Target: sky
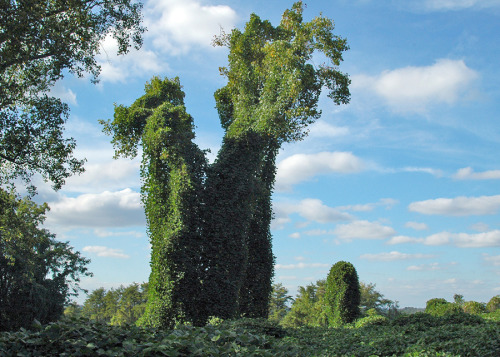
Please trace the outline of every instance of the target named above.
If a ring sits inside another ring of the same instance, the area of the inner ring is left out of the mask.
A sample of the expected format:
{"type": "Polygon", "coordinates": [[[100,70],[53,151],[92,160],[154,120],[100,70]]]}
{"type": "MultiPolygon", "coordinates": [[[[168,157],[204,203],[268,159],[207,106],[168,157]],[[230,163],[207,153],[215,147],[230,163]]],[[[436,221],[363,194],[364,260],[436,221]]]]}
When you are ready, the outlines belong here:
{"type": "MultiPolygon", "coordinates": [[[[438,297],[452,301],[454,293],[463,295],[465,299],[483,302],[500,293],[500,66],[500,0],[415,0],[411,1],[369,0],[307,0],[303,18],[307,21],[321,14],[335,21],[335,34],[346,38],[350,47],[340,68],[351,77],[351,103],[337,107],[325,95],[320,98],[321,118],[310,126],[309,136],[302,141],[284,145],[279,155],[273,205],[275,217],[272,224],[273,246],[276,261],[274,282],[283,284],[294,297],[298,288],[325,278],[336,261],[349,261],[356,267],[361,282],[372,283],[386,298],[398,301],[400,306],[424,307],[427,300],[438,297]]],[[[252,12],[277,25],[284,10],[291,7],[293,1],[187,0],[144,0],[144,24],[148,29],[142,49],[117,58],[113,39],[104,40],[98,61],[103,66],[99,84],[93,86],[88,78],[79,79],[69,75],[55,86],[52,93],[70,104],[71,112],[65,134],[77,140],[76,157],[87,159],[85,174],[68,179],[66,185],[56,193],[40,181],[38,201],[47,201],[51,208],[44,226],[89,258],[93,277],[82,279],[81,287],[91,290],[147,281],[149,275],[150,248],[140,196],[139,158],[113,160],[113,148],[97,120],[113,118],[114,104],[129,105],[144,93],[144,84],[154,76],[179,77],[184,90],[187,110],[195,120],[197,145],[210,151],[210,160],[216,156],[223,134],[215,108],[214,91],[226,84],[218,69],[227,63],[228,49],[211,46],[213,35],[243,27],[252,12]]]]}

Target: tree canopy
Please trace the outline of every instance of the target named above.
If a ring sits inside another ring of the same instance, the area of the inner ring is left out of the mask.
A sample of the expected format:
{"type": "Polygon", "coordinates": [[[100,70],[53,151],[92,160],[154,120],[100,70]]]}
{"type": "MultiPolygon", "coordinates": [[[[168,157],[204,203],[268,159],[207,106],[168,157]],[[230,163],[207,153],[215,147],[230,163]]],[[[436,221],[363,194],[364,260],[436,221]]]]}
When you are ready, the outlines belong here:
{"type": "Polygon", "coordinates": [[[45,219],[46,205],[38,205],[28,199],[18,200],[15,195],[0,188],[0,330],[12,330],[21,327],[29,327],[35,319],[42,323],[47,323],[58,319],[63,312],[64,305],[79,292],[80,276],[91,276],[86,267],[90,260],[82,257],[66,243],[57,241],[54,236],[44,229],[38,227],[45,219]]]}
{"type": "Polygon", "coordinates": [[[68,106],[59,99],[50,96],[50,88],[64,76],[64,69],[80,77],[88,72],[96,82],[101,69],[95,58],[100,49],[100,43],[109,34],[118,40],[119,54],[125,54],[131,46],[138,48],[142,45],[141,4],[128,0],[60,0],[47,1],[33,0],[0,0],[0,155],[1,185],[19,177],[29,184],[32,175],[36,172],[52,182],[55,189],[59,189],[70,174],[82,172],[84,160],[75,159],[72,154],[75,147],[75,140],[63,137],[64,125],[68,117],[68,106]]]}

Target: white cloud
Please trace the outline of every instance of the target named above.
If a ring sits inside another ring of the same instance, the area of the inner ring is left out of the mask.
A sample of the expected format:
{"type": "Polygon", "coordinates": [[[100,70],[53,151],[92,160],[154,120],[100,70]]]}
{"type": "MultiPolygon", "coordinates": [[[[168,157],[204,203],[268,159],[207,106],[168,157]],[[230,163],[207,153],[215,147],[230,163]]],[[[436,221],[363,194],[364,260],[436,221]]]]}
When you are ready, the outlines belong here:
{"type": "Polygon", "coordinates": [[[424,167],[407,167],[402,169],[403,172],[417,172],[426,173],[437,177],[441,177],[443,176],[443,172],[441,170],[437,169],[430,168],[424,167]]]}
{"type": "Polygon", "coordinates": [[[428,264],[425,264],[408,266],[407,269],[409,271],[432,271],[441,270],[443,269],[440,265],[439,263],[432,263],[428,264]]]}
{"type": "Polygon", "coordinates": [[[453,176],[453,178],[461,180],[481,180],[500,179],[500,170],[490,170],[482,172],[474,172],[474,171],[471,167],[467,167],[465,168],[459,169],[453,176]]]}
{"type": "Polygon", "coordinates": [[[297,203],[289,203],[277,202],[273,203],[274,218],[272,224],[272,229],[282,229],[285,224],[290,222],[291,220],[289,216],[295,213],[308,220],[320,223],[326,223],[351,220],[353,216],[326,205],[319,199],[305,199],[297,203]]]}
{"type": "Polygon", "coordinates": [[[99,77],[103,82],[124,82],[131,76],[147,74],[153,74],[164,70],[168,70],[168,66],[154,51],[147,50],[145,46],[139,50],[132,49],[125,55],[117,56],[118,48],[118,43],[110,34],[102,41],[100,54],[97,57],[97,61],[101,68],[101,73],[99,77]]]}
{"type": "Polygon", "coordinates": [[[316,268],[327,268],[331,266],[329,264],[321,263],[305,263],[299,262],[301,263],[293,264],[276,264],[275,267],[278,270],[282,269],[287,270],[295,269],[316,268]]]}
{"type": "Polygon", "coordinates": [[[428,229],[428,225],[424,223],[414,222],[410,222],[412,221],[405,223],[405,227],[411,228],[415,230],[426,230],[428,229]]]}
{"type": "Polygon", "coordinates": [[[115,192],[106,191],[99,194],[84,194],[73,198],[64,196],[59,201],[48,203],[51,209],[48,213],[46,222],[49,226],[54,225],[58,225],[66,227],[117,227],[145,225],[145,218],[143,208],[141,205],[140,194],[129,189],[115,192]]]}
{"type": "Polygon", "coordinates": [[[388,209],[392,208],[395,205],[399,203],[398,200],[393,199],[389,198],[384,198],[375,203],[360,204],[354,205],[350,205],[338,207],[338,209],[343,210],[350,210],[356,212],[366,212],[371,211],[375,208],[379,206],[382,206],[388,209]]]}
{"type": "Polygon", "coordinates": [[[300,233],[296,232],[289,235],[289,237],[293,239],[299,239],[300,237],[300,233]]]}
{"type": "Polygon", "coordinates": [[[315,154],[299,154],[293,155],[283,160],[277,165],[276,190],[290,190],[292,185],[305,181],[319,174],[333,173],[346,174],[358,173],[363,170],[365,165],[361,159],[349,152],[323,152],[315,154]]]}
{"type": "Polygon", "coordinates": [[[466,88],[470,88],[471,84],[478,76],[475,71],[467,67],[463,60],[439,59],[434,65],[418,67],[410,66],[389,71],[385,71],[377,76],[358,75],[353,77],[353,88],[365,89],[373,92],[385,100],[390,107],[398,111],[424,111],[428,105],[443,103],[452,104],[462,97],[466,88]]]}
{"type": "Polygon", "coordinates": [[[129,256],[123,253],[123,251],[119,249],[114,249],[103,246],[87,246],[82,249],[84,252],[95,253],[97,256],[102,257],[124,258],[129,258],[129,256]]]}
{"type": "Polygon", "coordinates": [[[102,229],[94,229],[94,234],[99,237],[104,238],[111,237],[132,236],[138,238],[145,236],[143,232],[132,231],[118,232],[114,232],[102,229]]]}
{"type": "Polygon", "coordinates": [[[55,84],[50,90],[49,94],[54,97],[61,99],[61,101],[68,104],[77,105],[77,98],[75,93],[70,89],[69,89],[62,85],[60,81],[55,83],[55,84]]]}
{"type": "Polygon", "coordinates": [[[495,266],[500,266],[500,255],[494,256],[492,256],[488,254],[483,254],[483,259],[487,262],[495,266]]]}
{"type": "MultiPolygon", "coordinates": [[[[140,186],[139,172],[140,168],[140,159],[132,160],[126,159],[112,160],[112,153],[110,153],[108,161],[97,163],[89,163],[85,164],[85,172],[80,175],[75,175],[68,178],[63,190],[72,192],[89,193],[98,191],[113,190],[117,190],[133,186],[140,186]]],[[[104,156],[101,151],[101,156],[104,156]]]]}
{"type": "Polygon", "coordinates": [[[423,254],[418,254],[420,253],[415,254],[403,253],[396,251],[386,253],[368,254],[364,254],[359,257],[363,259],[378,261],[392,261],[403,260],[420,259],[424,259],[433,258],[433,255],[423,254]]]}
{"type": "Polygon", "coordinates": [[[188,52],[192,47],[196,46],[204,48],[211,48],[213,37],[220,34],[220,29],[223,28],[225,32],[229,33],[235,25],[238,18],[236,13],[231,7],[224,5],[202,5],[199,1],[191,0],[152,0],[147,3],[145,10],[145,24],[148,29],[147,37],[151,37],[154,47],[163,52],[176,55],[188,52]]]}
{"type": "Polygon", "coordinates": [[[394,229],[390,227],[381,225],[379,222],[372,222],[362,220],[356,221],[346,224],[337,225],[333,232],[339,239],[384,239],[390,237],[396,233],[394,229]]]}
{"type": "Polygon", "coordinates": [[[494,196],[467,197],[447,198],[441,198],[422,201],[411,203],[408,210],[429,215],[448,215],[455,216],[482,215],[495,214],[500,208],[500,195],[494,196]]]}
{"type": "Polygon", "coordinates": [[[460,10],[470,8],[487,8],[496,7],[500,6],[500,0],[425,0],[424,5],[427,10],[435,11],[436,10],[460,10]]]}
{"type": "Polygon", "coordinates": [[[347,136],[350,132],[349,127],[343,127],[333,126],[320,119],[313,124],[309,128],[309,136],[313,137],[322,138],[333,138],[341,136],[347,136]]]}
{"type": "Polygon", "coordinates": [[[500,247],[500,230],[494,230],[492,231],[472,234],[466,233],[458,233],[442,232],[430,235],[424,238],[415,238],[404,236],[397,236],[390,239],[387,243],[390,244],[415,243],[419,243],[432,246],[448,245],[452,245],[463,248],[500,247]]]}

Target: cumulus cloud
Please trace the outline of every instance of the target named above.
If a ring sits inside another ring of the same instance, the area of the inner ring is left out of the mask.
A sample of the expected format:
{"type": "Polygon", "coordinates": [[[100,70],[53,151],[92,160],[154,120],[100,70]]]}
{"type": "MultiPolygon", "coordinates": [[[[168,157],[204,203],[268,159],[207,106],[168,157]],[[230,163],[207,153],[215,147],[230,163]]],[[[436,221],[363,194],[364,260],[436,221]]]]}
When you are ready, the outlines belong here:
{"type": "MultiPolygon", "coordinates": [[[[110,161],[94,163],[87,163],[85,166],[85,172],[80,175],[75,175],[68,178],[63,190],[74,192],[87,193],[103,191],[119,190],[128,187],[140,185],[139,171],[140,167],[140,159],[132,160],[127,159],[109,160],[110,161]]],[[[112,158],[112,154],[106,157],[112,158]]]]}
{"type": "Polygon", "coordinates": [[[125,255],[121,249],[113,249],[108,247],[102,246],[87,246],[82,249],[84,252],[93,253],[100,257],[126,258],[130,258],[129,257],[126,253],[125,255]]]}
{"type": "Polygon", "coordinates": [[[295,269],[316,268],[327,268],[331,266],[329,264],[321,263],[307,263],[299,262],[301,263],[293,264],[276,264],[275,267],[278,270],[282,269],[287,270],[295,269]]]}
{"type": "Polygon", "coordinates": [[[118,49],[118,43],[110,34],[101,42],[101,50],[97,57],[97,61],[101,68],[101,73],[99,78],[104,82],[124,82],[130,77],[135,75],[152,74],[168,69],[168,65],[154,52],[143,47],[139,50],[131,49],[127,55],[117,55],[118,49]]]}
{"type": "Polygon", "coordinates": [[[471,167],[467,167],[458,170],[452,177],[459,180],[483,180],[500,179],[500,170],[490,170],[482,172],[475,172],[471,167]]]}
{"type": "Polygon", "coordinates": [[[435,257],[432,255],[416,253],[416,254],[403,253],[396,251],[388,252],[373,254],[364,254],[359,257],[362,259],[377,261],[394,261],[401,260],[422,259],[427,259],[435,257]]]}
{"type": "Polygon", "coordinates": [[[299,232],[297,232],[290,234],[289,237],[295,239],[299,239],[301,235],[300,234],[299,232]]]}
{"type": "Polygon", "coordinates": [[[291,221],[289,216],[293,214],[299,214],[302,218],[319,223],[328,223],[342,221],[351,220],[353,216],[326,205],[319,199],[305,199],[297,203],[288,203],[278,202],[273,204],[274,220],[273,218],[272,229],[281,229],[285,224],[291,221]]]}
{"type": "Polygon", "coordinates": [[[152,38],[153,46],[162,52],[176,55],[185,53],[195,46],[204,48],[208,48],[212,47],[212,41],[214,36],[220,34],[221,28],[228,32],[234,28],[238,18],[237,14],[231,7],[224,5],[202,5],[201,2],[193,0],[152,0],[147,3],[145,10],[145,24],[148,29],[147,37],[152,38]]]}
{"type": "Polygon", "coordinates": [[[405,222],[405,227],[411,228],[415,230],[426,230],[428,229],[428,225],[424,223],[417,222],[413,222],[411,221],[406,223],[405,222]]]}
{"type": "Polygon", "coordinates": [[[361,159],[349,152],[323,152],[315,154],[299,154],[293,155],[283,160],[277,165],[276,190],[290,190],[293,185],[307,180],[319,174],[333,173],[346,174],[358,173],[364,169],[365,165],[361,159]]]}
{"type": "Polygon", "coordinates": [[[465,88],[470,88],[471,84],[479,76],[476,72],[468,67],[463,60],[439,59],[434,65],[418,67],[410,66],[384,72],[376,76],[361,75],[353,76],[353,88],[359,88],[373,92],[385,100],[386,104],[398,111],[424,111],[428,105],[441,103],[452,104],[458,101],[463,96],[465,88]]]}
{"type": "Polygon", "coordinates": [[[344,239],[348,240],[353,239],[384,239],[394,235],[396,233],[394,229],[390,227],[381,225],[379,222],[372,222],[361,220],[349,223],[337,225],[333,232],[339,239],[344,239]]]}
{"type": "Polygon", "coordinates": [[[429,215],[444,215],[457,216],[480,215],[496,214],[500,207],[500,195],[496,195],[494,196],[466,197],[448,198],[441,198],[415,202],[411,203],[408,208],[411,211],[429,215]]]}
{"type": "Polygon", "coordinates": [[[85,194],[75,197],[62,197],[58,202],[49,202],[50,210],[47,215],[47,219],[46,223],[49,225],[58,225],[66,227],[100,227],[120,227],[145,225],[145,218],[143,209],[141,205],[140,194],[129,189],[113,192],[108,191],[98,194],[85,194]]]}
{"type": "Polygon", "coordinates": [[[491,231],[472,234],[468,233],[458,233],[442,232],[430,235],[423,238],[416,238],[405,236],[396,236],[390,239],[386,244],[419,243],[432,246],[453,245],[462,248],[472,248],[495,247],[500,246],[500,230],[493,230],[491,231]]]}

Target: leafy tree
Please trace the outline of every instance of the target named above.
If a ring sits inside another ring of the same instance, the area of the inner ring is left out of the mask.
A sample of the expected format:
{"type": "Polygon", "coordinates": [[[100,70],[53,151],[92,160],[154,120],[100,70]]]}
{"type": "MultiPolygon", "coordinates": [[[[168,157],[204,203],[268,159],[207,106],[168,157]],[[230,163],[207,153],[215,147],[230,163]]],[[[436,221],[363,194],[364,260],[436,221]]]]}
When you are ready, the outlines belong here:
{"type": "Polygon", "coordinates": [[[499,309],[500,309],[500,295],[499,295],[492,297],[488,303],[487,302],[486,309],[490,312],[494,312],[499,309]]]}
{"type": "MultiPolygon", "coordinates": [[[[1,0],[0,15],[0,155],[1,184],[7,183],[18,177],[30,184],[33,173],[37,172],[52,182],[55,189],[59,189],[69,174],[83,172],[83,161],[72,156],[76,141],[63,138],[64,124],[68,117],[68,106],[50,95],[50,89],[56,81],[62,78],[66,69],[80,77],[87,73],[91,73],[96,82],[101,68],[94,59],[100,48],[100,43],[106,36],[111,35],[118,40],[120,54],[125,54],[132,45],[138,48],[142,44],[141,5],[128,0],[54,0],[50,1],[30,0],[23,1],[1,0]]],[[[30,185],[30,192],[34,193],[35,187],[30,185]]]]}
{"type": "Polygon", "coordinates": [[[69,303],[69,298],[78,294],[79,288],[80,276],[89,276],[86,266],[90,261],[82,257],[66,243],[57,241],[54,235],[44,229],[39,228],[45,218],[45,213],[48,208],[46,204],[38,205],[27,198],[19,199],[13,194],[0,188],[0,330],[12,330],[21,327],[29,327],[35,319],[42,323],[47,323],[58,319],[63,313],[65,304],[69,303]]]}
{"type": "Polygon", "coordinates": [[[455,294],[453,297],[454,299],[454,303],[460,306],[462,306],[465,302],[463,295],[459,294],[455,294]]]}
{"type": "Polygon", "coordinates": [[[85,301],[82,308],[82,315],[92,320],[100,322],[108,322],[107,318],[106,309],[106,303],[105,299],[106,293],[105,289],[101,287],[91,292],[87,299],[85,301]]]}
{"type": "Polygon", "coordinates": [[[474,301],[467,301],[469,302],[465,302],[462,306],[462,308],[465,313],[474,314],[480,314],[486,312],[486,308],[485,304],[474,301]]]}
{"type": "Polygon", "coordinates": [[[79,318],[81,315],[82,317],[82,306],[77,304],[76,302],[73,302],[66,306],[66,307],[64,310],[64,316],[71,318],[79,318]]]}
{"type": "Polygon", "coordinates": [[[340,261],[333,265],[327,277],[325,297],[326,303],[328,321],[331,326],[337,326],[354,321],[360,314],[359,306],[361,298],[359,281],[357,273],[354,267],[350,262],[340,261]]]}
{"type": "Polygon", "coordinates": [[[134,283],[126,287],[121,287],[120,292],[119,306],[111,320],[111,325],[128,325],[136,323],[145,311],[147,299],[147,285],[141,285],[134,283]]]}
{"type": "Polygon", "coordinates": [[[282,325],[286,327],[319,326],[327,326],[328,324],[327,318],[325,314],[325,280],[319,280],[315,283],[311,283],[305,287],[299,286],[298,294],[292,305],[290,310],[282,321],[282,325]]]}
{"type": "Polygon", "coordinates": [[[271,197],[276,171],[275,158],[282,143],[299,140],[306,135],[305,128],[321,115],[317,107],[320,92],[325,85],[330,91],[329,95],[338,105],[349,101],[348,76],[336,70],[347,47],[346,41],[333,34],[333,22],[320,16],[305,24],[302,19],[302,3],[298,2],[285,12],[279,26],[275,27],[253,14],[243,32],[235,30],[216,39],[215,44],[229,46],[229,65],[220,72],[228,78],[228,84],[215,93],[216,104],[225,134],[217,159],[209,166],[203,152],[193,142],[193,120],[186,112],[179,80],[153,78],[146,86],[144,95],[128,107],[117,105],[113,121],[103,122],[105,132],[113,136],[116,156],[135,157],[139,145],[143,146],[142,191],[152,249],[149,301],[142,323],[167,327],[184,320],[203,325],[210,315],[226,319],[238,316],[267,317],[271,293],[274,261],[270,230],[272,216],[271,197]],[[314,51],[322,52],[331,64],[314,67],[310,62],[314,51]]]}
{"type": "Polygon", "coordinates": [[[362,314],[368,314],[369,311],[372,310],[379,314],[389,315],[393,315],[397,313],[398,303],[383,297],[385,296],[375,289],[376,285],[371,283],[366,283],[360,282],[360,309],[362,314]]]}
{"type": "Polygon", "coordinates": [[[269,308],[269,319],[274,322],[279,323],[286,315],[290,310],[288,303],[294,300],[293,299],[292,296],[288,295],[288,289],[280,283],[276,284],[273,284],[272,288],[273,288],[270,301],[269,308]]]}
{"type": "Polygon", "coordinates": [[[463,312],[461,307],[457,304],[451,303],[442,298],[436,298],[426,301],[426,307],[425,312],[434,316],[443,316],[451,314],[459,313],[463,312]]]}

